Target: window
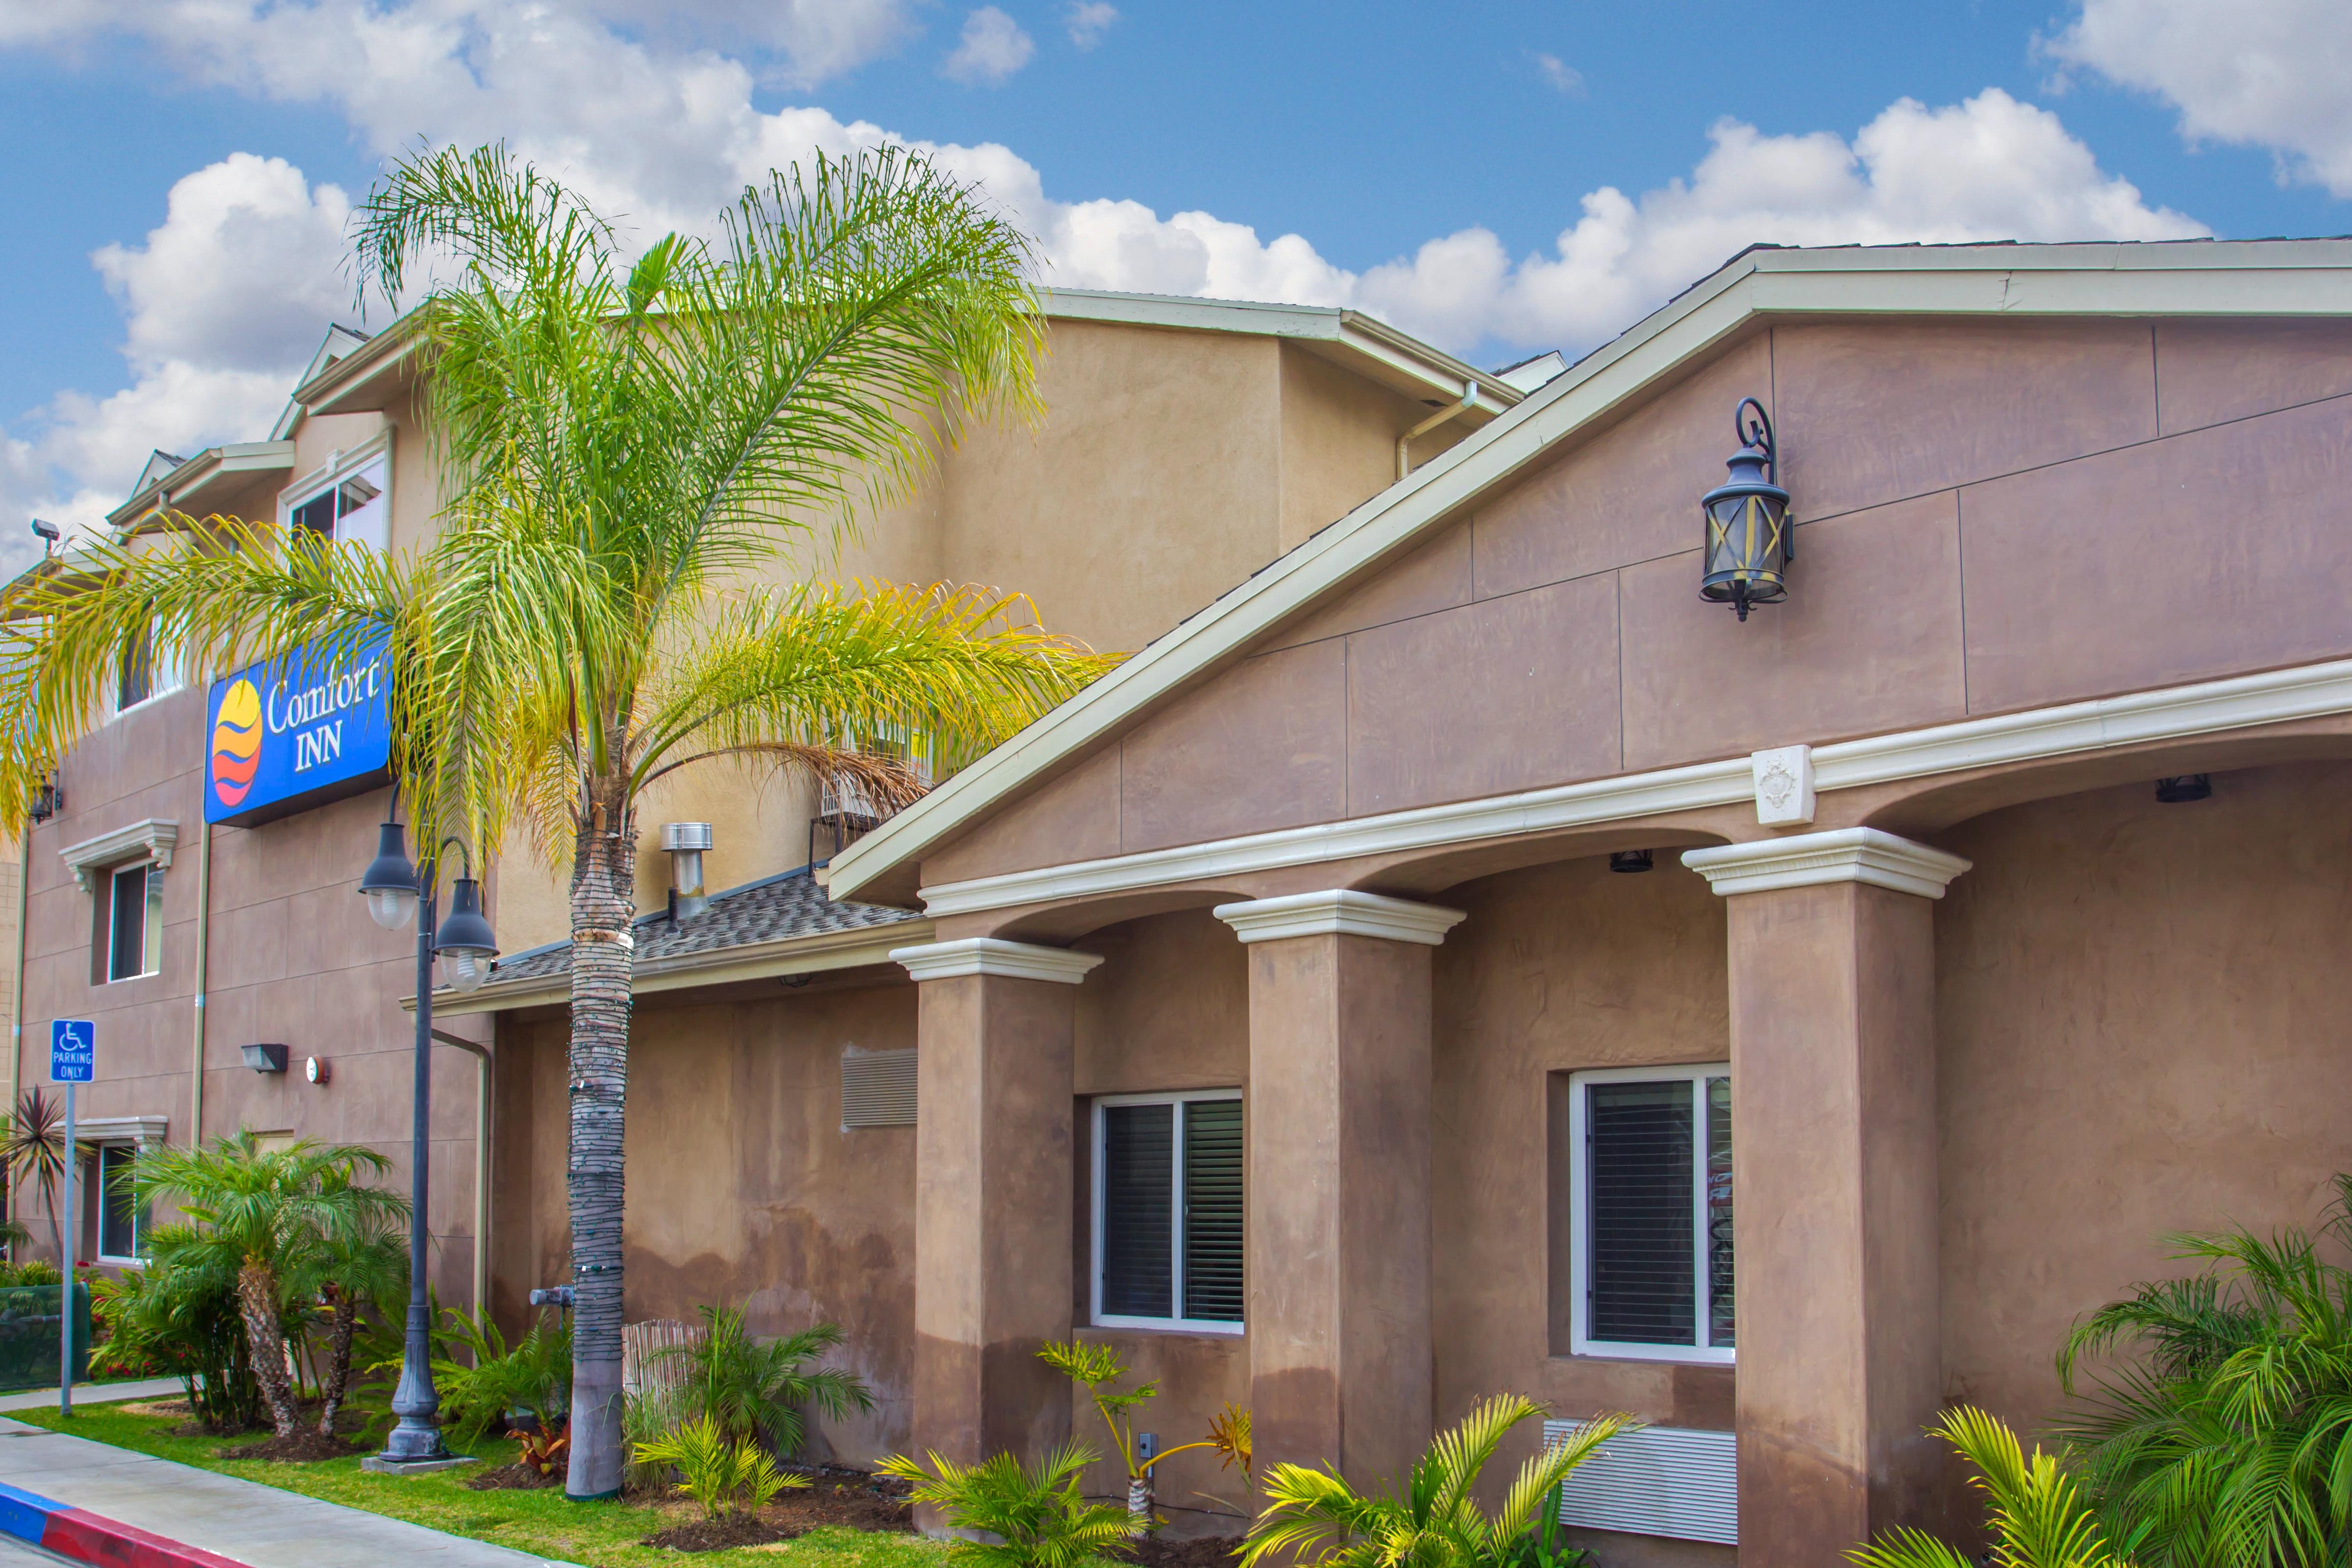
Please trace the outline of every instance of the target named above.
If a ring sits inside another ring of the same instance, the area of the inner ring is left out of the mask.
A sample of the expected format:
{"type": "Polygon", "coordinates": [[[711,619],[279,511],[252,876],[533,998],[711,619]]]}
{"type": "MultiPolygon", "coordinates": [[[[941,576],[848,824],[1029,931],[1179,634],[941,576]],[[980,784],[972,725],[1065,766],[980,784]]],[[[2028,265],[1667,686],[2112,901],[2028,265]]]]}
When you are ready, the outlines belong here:
{"type": "Polygon", "coordinates": [[[98,1252],[101,1260],[120,1263],[144,1259],[150,1227],[148,1206],[135,1203],[127,1184],[138,1150],[133,1144],[108,1144],[100,1146],[97,1161],[98,1252]]]}
{"type": "Polygon", "coordinates": [[[339,455],[331,464],[282,494],[281,504],[287,525],[323,540],[362,542],[380,551],[389,547],[388,510],[389,452],[374,444],[349,459],[339,455]]]}
{"type": "Polygon", "coordinates": [[[1107,1097],[1095,1104],[1092,1316],[1096,1324],[1240,1332],[1244,1322],[1244,1102],[1228,1091],[1147,1097],[1107,1097]]]}
{"type": "Polygon", "coordinates": [[[159,658],[154,649],[155,637],[152,626],[147,632],[125,647],[118,670],[115,710],[118,714],[148,701],[180,689],[184,683],[176,661],[167,657],[159,658]]]}
{"type": "Polygon", "coordinates": [[[1577,1074],[1572,1080],[1570,1144],[1576,1158],[1570,1182],[1574,1353],[1682,1361],[1732,1362],[1735,1345],[1730,1096],[1728,1068],[1720,1064],[1684,1068],[1636,1068],[1577,1074]]]}
{"type": "Polygon", "coordinates": [[[149,861],[113,871],[108,880],[107,918],[105,921],[105,978],[110,983],[159,973],[162,943],[163,868],[149,861]]]}

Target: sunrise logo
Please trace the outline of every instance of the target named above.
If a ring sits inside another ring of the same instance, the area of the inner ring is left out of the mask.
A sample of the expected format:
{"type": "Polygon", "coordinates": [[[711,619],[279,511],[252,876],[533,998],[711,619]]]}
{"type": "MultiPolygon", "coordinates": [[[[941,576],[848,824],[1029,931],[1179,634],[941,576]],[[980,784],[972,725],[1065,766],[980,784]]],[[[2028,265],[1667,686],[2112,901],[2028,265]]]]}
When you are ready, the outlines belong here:
{"type": "Polygon", "coordinates": [[[251,681],[238,679],[221,700],[211,740],[211,778],[215,794],[223,805],[232,807],[240,804],[250,791],[258,767],[263,739],[261,696],[251,681]]]}

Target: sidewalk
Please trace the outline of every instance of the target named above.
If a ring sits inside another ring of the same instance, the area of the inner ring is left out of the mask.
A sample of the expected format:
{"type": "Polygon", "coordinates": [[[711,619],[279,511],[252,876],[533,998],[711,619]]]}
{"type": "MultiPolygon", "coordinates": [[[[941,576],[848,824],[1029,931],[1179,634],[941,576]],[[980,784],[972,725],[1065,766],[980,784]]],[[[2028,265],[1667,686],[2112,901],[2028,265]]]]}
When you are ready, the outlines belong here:
{"type": "Polygon", "coordinates": [[[0,1418],[0,1485],[21,1495],[0,1489],[0,1535],[36,1540],[57,1551],[60,1533],[105,1538],[92,1553],[66,1552],[72,1561],[172,1568],[373,1568],[408,1563],[447,1568],[569,1568],[547,1559],[83,1439],[0,1418]],[[79,1512],[40,1535],[38,1512],[44,1500],[79,1512]],[[110,1522],[131,1528],[109,1532],[110,1522]],[[194,1550],[174,1553],[170,1543],[194,1550]]]}
{"type": "MultiPolygon", "coordinates": [[[[86,1383],[75,1384],[72,1394],[74,1406],[182,1396],[184,1388],[176,1377],[149,1380],[100,1384],[86,1383]]],[[[23,1390],[0,1395],[0,1412],[26,1409],[55,1409],[58,1395],[55,1388],[23,1390]]]]}

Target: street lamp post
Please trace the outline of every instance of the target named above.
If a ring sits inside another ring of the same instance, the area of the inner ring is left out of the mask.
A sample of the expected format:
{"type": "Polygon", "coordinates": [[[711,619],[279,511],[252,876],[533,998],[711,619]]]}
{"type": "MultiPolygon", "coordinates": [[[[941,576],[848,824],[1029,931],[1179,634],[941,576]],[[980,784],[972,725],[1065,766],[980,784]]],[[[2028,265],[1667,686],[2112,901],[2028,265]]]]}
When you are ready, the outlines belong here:
{"type": "Polygon", "coordinates": [[[433,965],[436,955],[448,959],[452,985],[470,993],[484,980],[497,948],[490,926],[479,910],[478,887],[467,857],[453,887],[448,920],[437,920],[438,855],[460,841],[447,838],[419,868],[410,868],[398,822],[381,826],[378,854],[360,879],[359,889],[368,900],[371,917],[385,929],[397,929],[414,916],[418,923],[414,1058],[410,1284],[402,1373],[391,1406],[398,1420],[382,1453],[364,1459],[362,1468],[382,1472],[414,1473],[468,1461],[447,1451],[437,1420],[438,1399],[430,1371],[430,1324],[427,1286],[433,965]]]}

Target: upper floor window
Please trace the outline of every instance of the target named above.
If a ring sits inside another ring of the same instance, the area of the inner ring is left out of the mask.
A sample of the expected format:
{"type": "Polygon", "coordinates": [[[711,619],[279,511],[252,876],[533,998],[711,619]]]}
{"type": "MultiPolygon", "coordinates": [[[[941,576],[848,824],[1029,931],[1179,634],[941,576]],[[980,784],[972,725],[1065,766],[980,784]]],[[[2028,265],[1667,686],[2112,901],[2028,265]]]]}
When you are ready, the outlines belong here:
{"type": "Polygon", "coordinates": [[[177,661],[167,655],[159,656],[152,626],[125,648],[118,668],[115,709],[117,714],[179,689],[184,683],[177,661]]]}
{"type": "Polygon", "coordinates": [[[107,895],[99,924],[104,942],[104,977],[108,983],[159,973],[162,945],[163,868],[149,861],[114,870],[104,883],[107,895]]]}
{"type": "Polygon", "coordinates": [[[390,454],[387,437],[381,437],[352,454],[337,454],[325,468],[316,471],[280,495],[283,519],[289,526],[324,540],[363,543],[380,551],[389,548],[390,454]]]}
{"type": "Polygon", "coordinates": [[[1572,1258],[1573,1351],[1577,1353],[1649,1359],[1730,1363],[1735,1347],[1730,1087],[1727,1065],[1612,1070],[1573,1074],[1570,1142],[1577,1156],[1569,1194],[1572,1258]]]}
{"type": "Polygon", "coordinates": [[[1244,1291],[1243,1101],[1229,1090],[1168,1095],[1105,1097],[1095,1103],[1092,1316],[1097,1324],[1239,1332],[1243,1327],[1244,1291]]]}

